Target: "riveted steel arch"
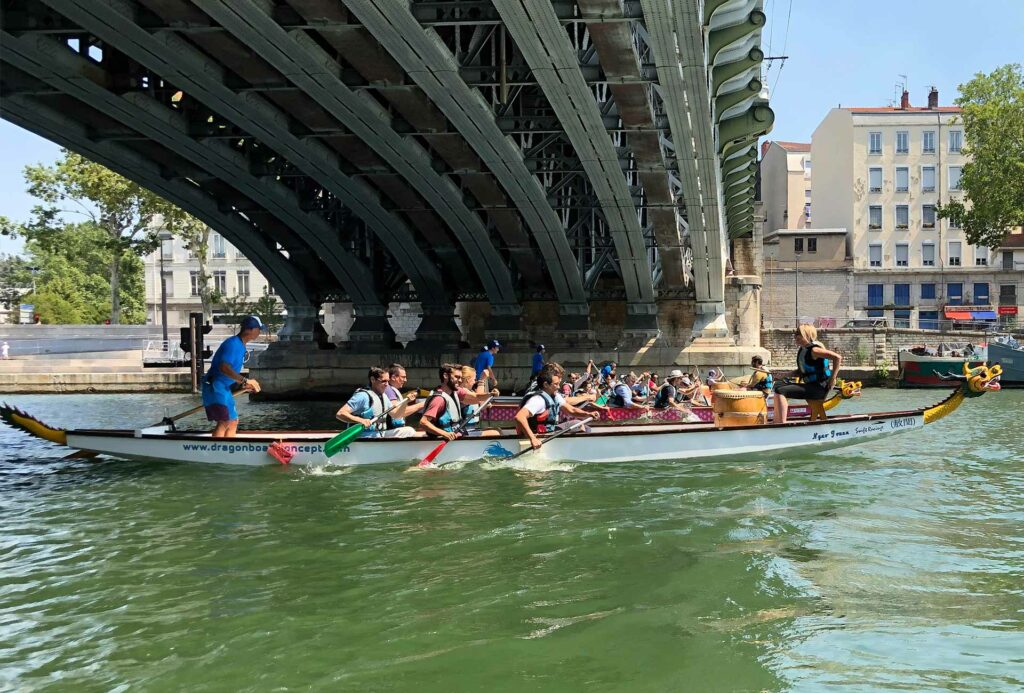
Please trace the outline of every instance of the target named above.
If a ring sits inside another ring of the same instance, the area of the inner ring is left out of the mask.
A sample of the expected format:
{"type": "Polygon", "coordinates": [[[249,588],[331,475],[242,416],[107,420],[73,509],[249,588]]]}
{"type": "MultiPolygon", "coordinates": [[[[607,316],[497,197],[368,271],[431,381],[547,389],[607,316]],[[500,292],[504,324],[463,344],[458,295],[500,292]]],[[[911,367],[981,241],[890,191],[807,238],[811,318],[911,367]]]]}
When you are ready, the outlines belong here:
{"type": "Polygon", "coordinates": [[[214,199],[195,185],[165,177],[159,166],[136,153],[127,146],[113,142],[98,142],[91,139],[86,128],[70,116],[27,96],[13,95],[0,100],[0,115],[23,128],[91,159],[159,194],[215,229],[246,255],[261,273],[266,276],[287,306],[309,306],[318,304],[318,300],[297,267],[262,237],[239,214],[222,211],[214,199]]]}
{"type": "Polygon", "coordinates": [[[97,37],[176,85],[227,120],[244,129],[251,135],[269,143],[292,163],[344,203],[352,212],[364,220],[368,228],[383,241],[412,283],[425,309],[451,314],[452,302],[437,267],[415,244],[411,232],[402,220],[382,207],[376,197],[366,186],[342,173],[337,155],[321,143],[301,139],[291,131],[287,118],[279,109],[258,94],[234,91],[230,86],[224,69],[207,58],[196,48],[169,30],[147,31],[136,22],[133,6],[122,0],[42,0],[48,5],[70,19],[88,33],[97,37]]]}

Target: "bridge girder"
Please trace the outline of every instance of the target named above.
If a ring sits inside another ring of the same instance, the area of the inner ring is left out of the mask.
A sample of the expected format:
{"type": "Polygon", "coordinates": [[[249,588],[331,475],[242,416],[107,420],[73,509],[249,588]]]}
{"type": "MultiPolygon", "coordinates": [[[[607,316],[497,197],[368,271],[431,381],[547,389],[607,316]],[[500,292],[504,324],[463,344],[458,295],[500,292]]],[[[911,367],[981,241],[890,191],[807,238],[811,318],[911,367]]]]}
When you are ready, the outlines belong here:
{"type": "Polygon", "coordinates": [[[167,186],[200,184],[216,192],[218,213],[237,216],[291,250],[296,262],[324,263],[340,292],[383,321],[387,295],[396,296],[404,273],[426,313],[422,334],[454,336],[453,303],[457,297],[485,296],[492,305],[491,329],[520,336],[521,300],[556,298],[564,327],[586,331],[591,300],[627,299],[626,334],[650,336],[657,332],[656,299],[696,293],[699,313],[723,316],[727,239],[751,229],[753,178],[748,169],[758,136],[770,128],[773,117],[760,92],[762,0],[709,0],[692,4],[637,0],[11,0],[5,7],[4,63],[19,64],[41,81],[29,84],[3,82],[3,96],[46,107],[68,96],[110,120],[86,123],[92,151],[130,151],[157,166],[167,186]],[[102,52],[96,61],[56,50],[72,39],[102,52]],[[35,48],[57,61],[31,65],[35,48]],[[397,268],[382,279],[378,262],[397,268]],[[178,102],[168,102],[168,90],[178,90],[178,102]]]}

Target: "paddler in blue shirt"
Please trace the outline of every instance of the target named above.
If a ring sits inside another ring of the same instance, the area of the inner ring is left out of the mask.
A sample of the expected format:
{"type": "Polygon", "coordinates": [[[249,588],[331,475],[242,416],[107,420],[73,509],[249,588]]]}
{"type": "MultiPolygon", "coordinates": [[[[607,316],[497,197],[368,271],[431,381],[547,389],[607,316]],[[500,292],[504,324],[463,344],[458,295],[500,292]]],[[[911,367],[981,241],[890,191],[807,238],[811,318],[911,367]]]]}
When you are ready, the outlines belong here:
{"type": "Polygon", "coordinates": [[[262,321],[256,316],[248,316],[242,320],[239,333],[225,340],[221,343],[213,357],[209,371],[203,379],[202,398],[208,420],[216,422],[212,437],[235,437],[238,423],[238,416],[231,387],[236,383],[240,384],[243,391],[260,393],[260,384],[254,379],[247,379],[240,374],[246,355],[246,344],[259,336],[263,327],[262,321]]]}
{"type": "Polygon", "coordinates": [[[489,390],[498,385],[493,371],[494,357],[500,350],[500,343],[496,340],[491,340],[481,351],[477,356],[474,363],[477,381],[483,381],[485,384],[484,389],[489,390]]]}

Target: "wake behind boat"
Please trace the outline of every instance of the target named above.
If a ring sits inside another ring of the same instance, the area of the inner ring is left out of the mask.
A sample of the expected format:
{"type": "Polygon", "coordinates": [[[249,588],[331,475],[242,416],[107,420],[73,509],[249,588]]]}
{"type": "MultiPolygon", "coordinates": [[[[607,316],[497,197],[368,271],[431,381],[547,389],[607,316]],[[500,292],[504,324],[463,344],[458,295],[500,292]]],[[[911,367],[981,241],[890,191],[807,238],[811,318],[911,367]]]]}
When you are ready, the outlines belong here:
{"type": "MultiPolygon", "coordinates": [[[[535,453],[549,459],[590,463],[702,459],[772,452],[832,449],[921,428],[946,416],[968,399],[999,389],[1000,366],[969,368],[964,364],[962,376],[946,375],[947,380],[961,383],[943,402],[918,410],[839,416],[816,422],[803,421],[718,428],[711,424],[626,425],[618,427],[596,427],[588,432],[556,438],[535,453]]],[[[52,428],[19,409],[6,405],[0,408],[0,417],[12,427],[76,450],[128,459],[247,465],[252,466],[278,463],[268,450],[275,444],[294,454],[291,464],[319,466],[327,463],[323,445],[336,434],[332,431],[244,431],[234,438],[214,438],[208,433],[180,432],[164,425],[135,430],[63,429],[52,428]]],[[[359,438],[330,460],[341,465],[398,464],[418,461],[437,446],[437,440],[425,438],[359,438]]],[[[497,437],[464,437],[448,443],[435,460],[435,464],[510,457],[524,449],[526,442],[510,433],[497,437]]]]}

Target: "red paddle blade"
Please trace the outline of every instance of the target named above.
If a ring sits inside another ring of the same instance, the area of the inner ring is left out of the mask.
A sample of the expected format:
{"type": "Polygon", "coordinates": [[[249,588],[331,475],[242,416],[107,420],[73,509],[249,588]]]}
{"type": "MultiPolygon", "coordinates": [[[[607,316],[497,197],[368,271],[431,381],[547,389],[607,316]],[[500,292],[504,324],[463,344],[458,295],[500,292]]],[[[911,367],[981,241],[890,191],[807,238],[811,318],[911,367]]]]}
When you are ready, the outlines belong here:
{"type": "Polygon", "coordinates": [[[424,467],[428,465],[439,455],[440,451],[444,448],[448,441],[444,441],[437,446],[420,461],[417,466],[420,467],[424,467]]]}

